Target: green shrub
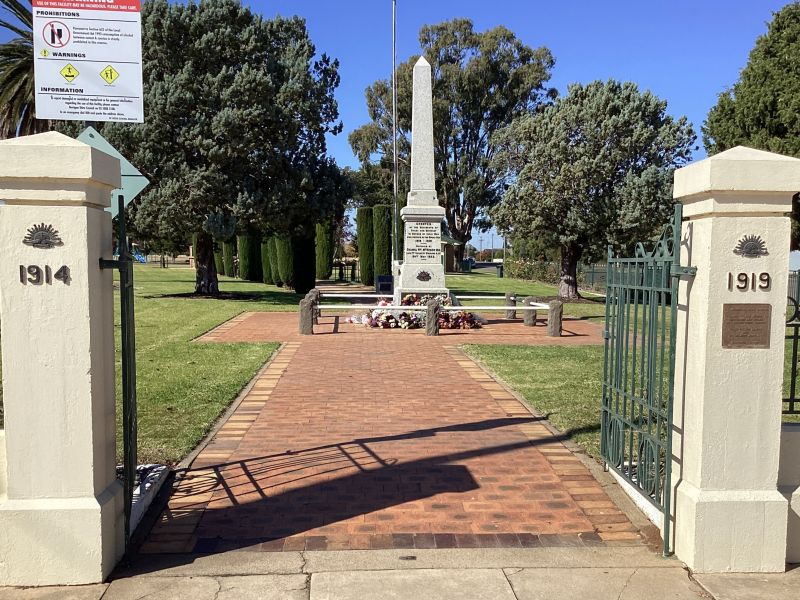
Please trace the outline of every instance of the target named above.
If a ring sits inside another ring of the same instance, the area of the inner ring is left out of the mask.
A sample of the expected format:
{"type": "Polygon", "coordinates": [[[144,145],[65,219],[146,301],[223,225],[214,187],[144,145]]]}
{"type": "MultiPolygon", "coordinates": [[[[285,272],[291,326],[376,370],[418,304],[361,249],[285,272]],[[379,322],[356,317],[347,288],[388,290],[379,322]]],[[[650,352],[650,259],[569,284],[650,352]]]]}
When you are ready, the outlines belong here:
{"type": "Polygon", "coordinates": [[[284,283],[281,277],[278,261],[277,246],[277,238],[273,236],[268,238],[270,270],[271,272],[273,283],[279,287],[283,287],[284,283]]]}
{"type": "Polygon", "coordinates": [[[316,279],[316,267],[315,236],[307,237],[296,237],[292,237],[291,244],[293,256],[294,278],[294,288],[297,293],[305,294],[315,287],[316,279]]]}
{"type": "Polygon", "coordinates": [[[391,206],[387,205],[375,205],[373,208],[373,220],[374,276],[390,275],[391,271],[392,249],[391,245],[392,211],[391,206]]]}
{"type": "Polygon", "coordinates": [[[360,280],[363,285],[370,286],[374,285],[374,249],[373,226],[373,212],[372,207],[361,207],[357,209],[356,218],[357,233],[359,257],[359,264],[360,280]]]}
{"type": "Polygon", "coordinates": [[[270,285],[274,284],[271,267],[270,256],[269,257],[270,249],[269,238],[265,238],[261,240],[260,248],[262,275],[263,283],[270,285]]]}
{"type": "Polygon", "coordinates": [[[215,240],[214,243],[214,256],[215,266],[217,271],[219,275],[226,275],[225,270],[222,243],[215,240]]]}
{"type": "Polygon", "coordinates": [[[334,243],[335,226],[332,220],[326,220],[325,222],[316,225],[316,239],[315,243],[316,255],[316,278],[321,280],[330,279],[333,267],[334,243]]]}
{"type": "Polygon", "coordinates": [[[558,284],[560,280],[560,267],[558,263],[542,261],[533,261],[525,259],[507,260],[504,264],[504,273],[505,277],[537,281],[550,284],[558,284]]]}
{"type": "Polygon", "coordinates": [[[291,239],[287,237],[279,237],[274,241],[276,242],[278,269],[281,280],[286,287],[294,289],[294,274],[293,255],[291,239]]]}
{"type": "Polygon", "coordinates": [[[235,275],[234,268],[234,257],[236,254],[236,245],[234,240],[230,240],[223,242],[223,254],[224,270],[226,275],[231,277],[235,275]]]}

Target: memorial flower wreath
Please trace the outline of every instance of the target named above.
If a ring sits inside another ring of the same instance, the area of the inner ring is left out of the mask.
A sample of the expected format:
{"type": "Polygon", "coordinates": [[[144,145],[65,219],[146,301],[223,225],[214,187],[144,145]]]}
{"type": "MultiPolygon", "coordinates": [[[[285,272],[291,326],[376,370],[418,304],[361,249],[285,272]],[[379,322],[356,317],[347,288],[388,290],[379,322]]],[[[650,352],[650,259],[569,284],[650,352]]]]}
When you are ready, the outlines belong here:
{"type": "MultiPolygon", "coordinates": [[[[425,327],[426,312],[420,311],[409,311],[391,310],[380,307],[390,306],[390,302],[382,300],[377,303],[378,308],[365,315],[348,317],[348,322],[362,324],[368,327],[390,329],[394,328],[407,329],[415,329],[425,327]]],[[[443,329],[471,329],[480,328],[481,324],[474,314],[466,311],[442,311],[439,316],[439,327],[443,329]]],[[[404,306],[425,306],[431,299],[438,298],[443,306],[452,306],[452,301],[450,297],[445,295],[430,295],[410,294],[403,297],[400,303],[404,306]]]]}

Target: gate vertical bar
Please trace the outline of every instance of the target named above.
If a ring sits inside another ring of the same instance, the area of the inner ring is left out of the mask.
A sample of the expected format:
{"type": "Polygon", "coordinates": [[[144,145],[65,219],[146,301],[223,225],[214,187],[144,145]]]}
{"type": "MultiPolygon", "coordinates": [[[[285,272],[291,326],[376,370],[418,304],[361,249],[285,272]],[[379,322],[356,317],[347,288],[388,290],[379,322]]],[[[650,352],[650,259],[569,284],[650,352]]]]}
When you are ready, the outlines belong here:
{"type": "Polygon", "coordinates": [[[133,492],[135,484],[138,450],[138,436],[136,386],[135,334],[133,282],[133,262],[127,238],[123,196],[119,194],[119,261],[121,316],[121,334],[123,433],[123,471],[124,493],[124,523],[125,551],[128,552],[131,534],[131,521],[133,492]]]}

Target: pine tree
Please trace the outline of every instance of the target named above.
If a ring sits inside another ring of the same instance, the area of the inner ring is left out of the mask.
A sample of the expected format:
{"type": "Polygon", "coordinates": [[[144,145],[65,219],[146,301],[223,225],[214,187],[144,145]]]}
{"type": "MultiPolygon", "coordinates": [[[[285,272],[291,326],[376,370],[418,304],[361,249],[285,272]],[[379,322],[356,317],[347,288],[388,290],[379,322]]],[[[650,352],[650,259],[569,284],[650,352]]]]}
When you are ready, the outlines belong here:
{"type": "MultiPolygon", "coordinates": [[[[317,52],[308,34],[304,20],[298,17],[265,19],[237,0],[207,0],[185,3],[151,0],[142,4],[144,99],[148,117],[144,124],[105,123],[100,132],[152,181],[132,210],[132,232],[142,239],[183,246],[194,233],[202,232],[209,214],[220,211],[237,217],[239,231],[252,227],[273,232],[291,233],[299,224],[319,222],[322,213],[330,213],[330,199],[315,196],[315,186],[324,178],[330,163],[326,156],[325,135],[341,131],[334,91],[339,82],[337,61],[317,52]]],[[[196,293],[211,294],[218,292],[213,256],[213,239],[208,235],[198,237],[196,293]]]]}
{"type": "Polygon", "coordinates": [[[498,153],[494,158],[494,168],[508,177],[508,187],[501,202],[491,213],[495,224],[504,231],[513,231],[515,235],[537,238],[547,246],[561,249],[560,297],[577,298],[577,264],[583,258],[604,257],[608,244],[621,249],[637,241],[648,239],[667,223],[672,213],[672,176],[674,169],[688,163],[696,137],[686,117],[675,119],[667,113],[667,103],[648,91],[642,93],[634,83],[612,81],[570,85],[567,94],[545,109],[521,117],[495,135],[498,153]]]}

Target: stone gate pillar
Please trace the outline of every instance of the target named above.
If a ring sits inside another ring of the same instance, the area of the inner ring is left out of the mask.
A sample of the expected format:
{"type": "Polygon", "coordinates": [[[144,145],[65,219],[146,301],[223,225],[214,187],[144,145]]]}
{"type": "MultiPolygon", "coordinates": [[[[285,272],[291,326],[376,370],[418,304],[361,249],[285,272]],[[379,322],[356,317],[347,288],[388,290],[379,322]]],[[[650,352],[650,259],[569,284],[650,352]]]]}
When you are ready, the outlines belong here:
{"type": "Polygon", "coordinates": [[[0,322],[2,326],[3,397],[5,410],[5,485],[0,491],[0,585],[84,584],[103,581],[119,559],[123,548],[121,487],[115,477],[115,400],[112,272],[98,268],[100,257],[110,258],[112,248],[111,217],[103,208],[109,206],[111,190],[120,186],[120,161],[55,131],[21,138],[0,141],[0,322]]]}
{"type": "Polygon", "coordinates": [[[787,501],[777,488],[780,447],[785,318],[790,240],[791,197],[800,189],[800,160],[738,146],[675,172],[674,197],[683,204],[681,265],[698,267],[696,277],[681,280],[678,304],[673,443],[674,545],[677,556],[697,572],[783,572],[786,553],[787,501]]]}

